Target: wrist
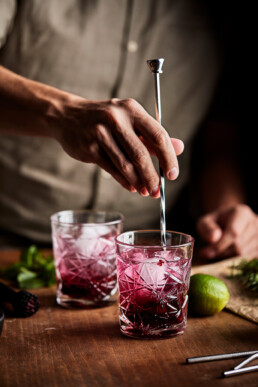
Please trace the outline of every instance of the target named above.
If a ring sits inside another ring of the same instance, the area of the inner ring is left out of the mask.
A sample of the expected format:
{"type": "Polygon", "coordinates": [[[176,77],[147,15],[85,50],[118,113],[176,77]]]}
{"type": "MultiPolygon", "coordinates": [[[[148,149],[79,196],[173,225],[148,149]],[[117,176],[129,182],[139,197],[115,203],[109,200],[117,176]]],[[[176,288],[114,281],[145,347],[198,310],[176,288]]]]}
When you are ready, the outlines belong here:
{"type": "Polygon", "coordinates": [[[83,102],[83,107],[85,111],[85,99],[74,94],[63,91],[59,89],[52,88],[49,89],[46,97],[47,101],[45,116],[45,131],[49,137],[61,142],[65,134],[64,132],[69,131],[74,125],[78,124],[76,117],[77,116],[76,112],[81,109],[81,102],[83,102]]]}
{"type": "Polygon", "coordinates": [[[67,102],[67,97],[66,93],[58,89],[51,89],[42,97],[44,101],[43,124],[43,131],[46,136],[57,140],[60,136],[60,131],[62,127],[62,123],[64,119],[67,102]]]}

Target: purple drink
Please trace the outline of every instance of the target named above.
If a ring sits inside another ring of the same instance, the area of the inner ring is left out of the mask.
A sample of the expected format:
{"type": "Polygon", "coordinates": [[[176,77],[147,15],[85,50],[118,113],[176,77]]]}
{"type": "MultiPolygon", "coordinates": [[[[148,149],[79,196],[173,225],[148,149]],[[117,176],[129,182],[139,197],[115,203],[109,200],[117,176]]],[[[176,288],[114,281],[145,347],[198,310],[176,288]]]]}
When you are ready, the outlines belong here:
{"type": "MultiPolygon", "coordinates": [[[[116,265],[115,238],[121,230],[122,225],[121,218],[111,222],[87,223],[84,215],[84,219],[76,220],[72,224],[64,221],[56,223],[52,220],[52,236],[56,270],[56,274],[58,286],[57,291],[57,302],[63,306],[101,306],[115,300],[111,297],[116,293],[117,287],[116,265]]],[[[64,211],[59,214],[69,213],[69,211],[64,211]]],[[[86,211],[87,217],[90,215],[86,211]]],[[[92,221],[98,221],[94,218],[92,221]]]]}
{"type": "Polygon", "coordinates": [[[114,239],[116,235],[116,229],[114,231],[102,236],[95,236],[87,240],[84,246],[84,238],[80,238],[75,241],[66,238],[59,237],[57,250],[55,251],[57,274],[58,288],[63,294],[76,299],[78,298],[95,302],[104,301],[116,292],[116,285],[117,281],[116,276],[115,247],[114,239]]]}
{"type": "MultiPolygon", "coordinates": [[[[128,233],[124,233],[117,238],[117,247],[118,251],[117,260],[118,280],[120,297],[119,301],[120,305],[120,330],[127,336],[147,338],[164,337],[171,336],[183,333],[186,325],[187,310],[188,298],[187,293],[189,285],[192,247],[192,243],[183,246],[167,246],[165,250],[160,246],[146,246],[147,241],[143,242],[143,246],[139,246],[139,242],[128,239],[128,233]],[[121,240],[128,241],[122,244],[121,240]]],[[[155,243],[155,236],[148,244],[155,243]]],[[[153,234],[155,232],[144,232],[153,234]]],[[[179,243],[175,241],[174,244],[179,243]]]]}

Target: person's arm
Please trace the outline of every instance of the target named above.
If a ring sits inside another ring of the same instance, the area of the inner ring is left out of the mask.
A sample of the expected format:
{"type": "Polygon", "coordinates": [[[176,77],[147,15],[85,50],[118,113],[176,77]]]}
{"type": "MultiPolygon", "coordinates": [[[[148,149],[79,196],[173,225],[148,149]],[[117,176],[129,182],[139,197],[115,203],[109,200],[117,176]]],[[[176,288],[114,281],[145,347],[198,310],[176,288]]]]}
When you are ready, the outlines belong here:
{"type": "Polygon", "coordinates": [[[176,155],[183,152],[183,143],[176,139],[170,139],[164,128],[152,117],[147,113],[141,105],[131,98],[123,100],[115,99],[103,101],[92,101],[41,83],[30,80],[16,74],[0,66],[0,134],[37,136],[48,137],[56,139],[70,156],[82,162],[95,163],[108,172],[125,188],[131,191],[137,190],[142,196],[150,195],[155,198],[159,197],[159,177],[151,159],[150,152],[157,156],[167,178],[173,181],[178,175],[178,164],[176,155]]]}
{"type": "Polygon", "coordinates": [[[244,181],[241,171],[241,162],[245,162],[237,155],[238,143],[236,135],[237,130],[233,123],[226,121],[224,122],[214,122],[208,125],[206,128],[202,146],[204,151],[202,166],[200,170],[199,193],[202,205],[204,215],[198,220],[197,228],[202,239],[206,242],[206,246],[199,250],[199,255],[208,258],[223,258],[238,255],[245,255],[253,257],[258,255],[258,245],[257,241],[258,229],[258,217],[246,204],[246,199],[244,181]]]}

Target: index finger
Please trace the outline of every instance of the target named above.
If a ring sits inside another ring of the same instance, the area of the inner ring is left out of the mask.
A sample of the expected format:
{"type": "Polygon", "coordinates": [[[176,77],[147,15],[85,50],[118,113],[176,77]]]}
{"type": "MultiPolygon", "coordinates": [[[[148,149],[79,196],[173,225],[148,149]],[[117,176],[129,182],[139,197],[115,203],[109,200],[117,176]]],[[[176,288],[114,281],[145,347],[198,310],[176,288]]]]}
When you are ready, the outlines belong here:
{"type": "MultiPolygon", "coordinates": [[[[184,150],[184,144],[182,140],[175,138],[170,138],[171,142],[176,154],[176,156],[178,156],[182,154],[184,150]]],[[[155,152],[151,147],[147,141],[141,136],[139,136],[140,139],[144,144],[148,150],[151,155],[156,156],[157,156],[155,152]]]]}
{"type": "Polygon", "coordinates": [[[160,165],[164,173],[169,180],[173,180],[177,178],[179,171],[179,169],[177,157],[169,136],[166,130],[151,116],[150,116],[142,106],[134,100],[129,99],[123,102],[130,111],[131,115],[134,119],[133,124],[134,128],[138,130],[145,141],[147,141],[157,156],[160,165]]]}

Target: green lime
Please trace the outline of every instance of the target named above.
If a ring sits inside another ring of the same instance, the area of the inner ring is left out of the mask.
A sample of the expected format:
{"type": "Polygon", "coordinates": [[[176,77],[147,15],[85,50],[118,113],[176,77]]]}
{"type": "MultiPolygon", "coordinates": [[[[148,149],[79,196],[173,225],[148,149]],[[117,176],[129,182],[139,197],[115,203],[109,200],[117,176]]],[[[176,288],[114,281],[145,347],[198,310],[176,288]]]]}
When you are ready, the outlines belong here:
{"type": "Polygon", "coordinates": [[[226,305],[229,299],[229,292],[227,287],[224,282],[217,278],[213,276],[205,274],[196,274],[191,276],[190,282],[189,295],[189,308],[191,312],[195,315],[207,316],[212,315],[221,311],[226,305]]]}

